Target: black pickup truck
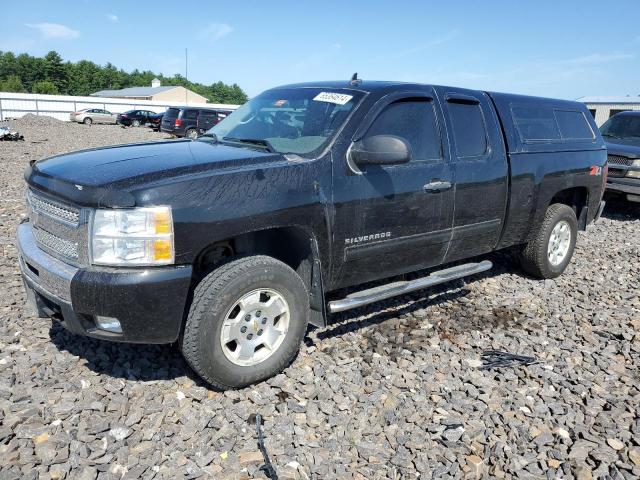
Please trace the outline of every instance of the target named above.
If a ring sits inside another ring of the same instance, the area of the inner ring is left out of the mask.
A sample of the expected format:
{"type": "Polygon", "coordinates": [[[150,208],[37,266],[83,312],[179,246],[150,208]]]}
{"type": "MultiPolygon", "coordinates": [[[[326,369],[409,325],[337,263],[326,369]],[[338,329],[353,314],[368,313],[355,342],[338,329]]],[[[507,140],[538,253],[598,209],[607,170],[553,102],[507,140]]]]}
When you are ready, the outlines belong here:
{"type": "Polygon", "coordinates": [[[18,227],[20,266],[29,298],[41,317],[52,317],[77,334],[113,341],[178,344],[191,367],[211,385],[221,388],[238,388],[274,375],[293,361],[309,324],[324,326],[331,314],[491,269],[490,261],[478,257],[509,246],[519,249],[525,271],[539,279],[559,276],[572,258],[577,234],[602,213],[607,159],[606,147],[586,107],[580,103],[428,85],[354,80],[291,85],[272,89],[252,99],[197,140],[178,140],[94,149],[57,156],[33,163],[27,171],[29,219],[18,227]],[[425,269],[431,272],[415,280],[397,280],[399,275],[425,269]],[[375,287],[356,287],[376,280],[375,287]],[[353,293],[340,298],[342,288],[353,293]]]}

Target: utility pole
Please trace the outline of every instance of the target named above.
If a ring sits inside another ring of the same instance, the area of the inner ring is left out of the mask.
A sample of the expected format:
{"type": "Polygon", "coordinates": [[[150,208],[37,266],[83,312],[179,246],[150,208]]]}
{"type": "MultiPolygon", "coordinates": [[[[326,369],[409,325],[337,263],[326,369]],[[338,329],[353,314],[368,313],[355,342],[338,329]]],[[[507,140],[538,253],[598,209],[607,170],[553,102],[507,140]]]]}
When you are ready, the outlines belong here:
{"type": "MultiPolygon", "coordinates": [[[[188,83],[188,50],[189,49],[185,48],[185,78],[188,83]]],[[[185,86],[185,102],[188,106],[188,90],[185,86]]]]}

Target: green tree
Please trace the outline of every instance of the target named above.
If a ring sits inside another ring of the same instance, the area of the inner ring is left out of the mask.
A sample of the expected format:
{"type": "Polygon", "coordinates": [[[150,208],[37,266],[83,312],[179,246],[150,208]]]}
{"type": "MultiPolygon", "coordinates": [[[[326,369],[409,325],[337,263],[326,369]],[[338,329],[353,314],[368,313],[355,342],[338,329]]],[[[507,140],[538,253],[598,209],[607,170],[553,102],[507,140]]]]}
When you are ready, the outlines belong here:
{"type": "Polygon", "coordinates": [[[33,84],[32,93],[41,94],[57,94],[59,93],[58,89],[54,83],[50,80],[41,80],[33,84]]]}
{"type": "Polygon", "coordinates": [[[109,63],[103,67],[87,60],[65,63],[57,52],[51,51],[41,58],[23,54],[16,56],[12,52],[0,52],[0,90],[23,92],[55,93],[85,96],[104,89],[117,89],[140,86],[149,86],[154,78],[159,78],[164,86],[174,85],[182,86],[195,92],[215,103],[244,103],[248,97],[237,84],[229,85],[220,81],[207,85],[189,81],[183,76],[179,74],[168,77],[148,70],[142,71],[136,69],[128,73],[109,63]]]}
{"type": "Polygon", "coordinates": [[[10,75],[4,80],[0,80],[0,91],[7,92],[15,92],[17,93],[26,92],[19,76],[15,75],[10,75]]]}
{"type": "Polygon", "coordinates": [[[51,81],[55,86],[58,91],[67,93],[67,87],[68,79],[67,70],[64,65],[62,59],[58,53],[54,51],[50,51],[44,58],[45,76],[46,80],[51,81]]]}

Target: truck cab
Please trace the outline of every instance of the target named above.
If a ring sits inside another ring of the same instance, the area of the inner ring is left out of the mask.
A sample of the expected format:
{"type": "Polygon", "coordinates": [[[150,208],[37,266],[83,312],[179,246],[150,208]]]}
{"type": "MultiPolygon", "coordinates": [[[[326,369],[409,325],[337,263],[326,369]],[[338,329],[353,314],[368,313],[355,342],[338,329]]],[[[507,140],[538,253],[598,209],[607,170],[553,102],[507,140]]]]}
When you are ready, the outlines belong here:
{"type": "Polygon", "coordinates": [[[383,299],[487,271],[493,266],[483,255],[509,247],[519,252],[524,270],[534,278],[555,278],[568,267],[579,233],[602,212],[607,158],[604,143],[584,104],[440,86],[392,82],[319,82],[278,87],[258,95],[198,138],[86,150],[38,161],[25,172],[31,218],[18,228],[21,268],[29,298],[40,316],[54,318],[76,333],[106,340],[140,343],[180,343],[184,356],[197,373],[215,388],[238,388],[264,379],[282,370],[295,356],[308,325],[326,326],[333,313],[378,302],[383,299]],[[424,272],[410,281],[397,277],[417,270],[424,272]]]}

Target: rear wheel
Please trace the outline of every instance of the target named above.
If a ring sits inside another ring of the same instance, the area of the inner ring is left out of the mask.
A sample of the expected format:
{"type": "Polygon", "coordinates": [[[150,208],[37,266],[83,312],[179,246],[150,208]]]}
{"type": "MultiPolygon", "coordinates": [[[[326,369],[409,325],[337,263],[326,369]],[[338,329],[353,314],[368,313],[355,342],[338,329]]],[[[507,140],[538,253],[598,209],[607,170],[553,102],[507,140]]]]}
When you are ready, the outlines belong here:
{"type": "Polygon", "coordinates": [[[191,128],[186,131],[185,134],[186,137],[192,139],[197,139],[198,137],[198,131],[195,129],[191,128]]]}
{"type": "Polygon", "coordinates": [[[89,117],[85,117],[83,121],[84,124],[87,125],[91,125],[92,123],[92,119],[89,117]]]}
{"type": "Polygon", "coordinates": [[[526,245],[522,253],[521,261],[524,271],[537,278],[546,279],[554,278],[562,274],[571,260],[574,251],[577,238],[578,225],[576,215],[573,209],[563,204],[553,204],[548,208],[542,224],[536,236],[526,245]]]}
{"type": "Polygon", "coordinates": [[[186,360],[201,377],[213,386],[220,389],[239,388],[268,378],[282,371],[295,357],[306,331],[309,311],[308,293],[300,277],[286,264],[267,256],[252,256],[233,260],[210,273],[196,287],[182,338],[182,351],[186,360]]]}
{"type": "Polygon", "coordinates": [[[140,120],[136,119],[133,119],[131,125],[134,127],[139,127],[141,123],[140,124],[140,120]]]}

